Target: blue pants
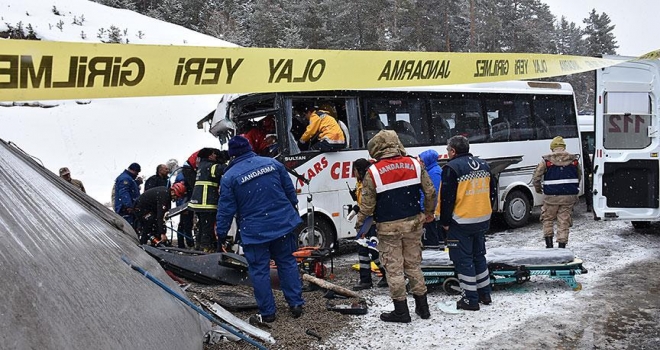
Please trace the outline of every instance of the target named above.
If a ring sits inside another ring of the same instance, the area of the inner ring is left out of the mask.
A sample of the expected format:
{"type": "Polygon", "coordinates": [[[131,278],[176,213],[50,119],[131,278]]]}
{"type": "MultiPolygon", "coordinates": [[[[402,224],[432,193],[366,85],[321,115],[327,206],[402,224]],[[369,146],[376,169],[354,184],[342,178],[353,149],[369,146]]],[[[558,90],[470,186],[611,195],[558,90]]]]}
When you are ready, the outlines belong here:
{"type": "Polygon", "coordinates": [[[479,301],[479,295],[489,295],[491,291],[489,273],[486,258],[485,236],[486,230],[471,231],[462,229],[461,225],[452,222],[447,233],[448,237],[449,255],[454,265],[465,298],[468,299],[470,304],[477,305],[479,301]]]}
{"type": "Polygon", "coordinates": [[[253,285],[255,297],[259,308],[259,313],[263,316],[268,316],[276,314],[275,302],[271,287],[270,272],[270,259],[272,258],[276,262],[281,289],[289,306],[300,306],[304,304],[302,296],[302,283],[298,269],[297,263],[293,254],[297,249],[297,239],[294,234],[290,233],[284,236],[268,242],[260,244],[252,244],[243,246],[245,257],[249,265],[249,274],[253,285]]]}

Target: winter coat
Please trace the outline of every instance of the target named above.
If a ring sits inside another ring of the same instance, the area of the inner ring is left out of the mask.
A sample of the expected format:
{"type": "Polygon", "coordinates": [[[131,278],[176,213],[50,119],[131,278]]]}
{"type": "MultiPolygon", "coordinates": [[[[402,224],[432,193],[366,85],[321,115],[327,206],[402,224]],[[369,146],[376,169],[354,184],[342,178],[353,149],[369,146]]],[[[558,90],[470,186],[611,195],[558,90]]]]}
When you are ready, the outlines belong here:
{"type": "Polygon", "coordinates": [[[79,189],[84,193],[86,193],[86,191],[83,184],[80,180],[75,179],[71,179],[71,181],[69,181],[72,185],[79,189]]]}
{"type": "Polygon", "coordinates": [[[342,144],[346,143],[344,134],[336,119],[328,112],[320,109],[311,113],[309,121],[309,124],[306,129],[300,140],[303,142],[307,142],[311,140],[315,137],[320,141],[325,140],[330,144],[342,144]]]}
{"type": "Polygon", "coordinates": [[[127,170],[125,170],[115,179],[115,195],[114,210],[121,215],[127,214],[127,209],[134,207],[135,202],[140,195],[139,187],[135,180],[136,176],[127,170]]]}
{"type": "Polygon", "coordinates": [[[582,176],[582,170],[578,161],[579,155],[569,153],[563,150],[557,150],[542,157],[543,160],[538,164],[533,177],[533,184],[536,192],[548,195],[577,195],[579,191],[579,183],[582,176]],[[562,184],[549,186],[550,181],[554,181],[565,182],[562,184]],[[548,175],[549,168],[555,170],[548,175]]]}
{"type": "Polygon", "coordinates": [[[221,187],[216,220],[216,230],[219,241],[224,240],[229,230],[234,216],[244,245],[267,243],[292,232],[302,221],[296,208],[298,201],[294,186],[284,166],[274,159],[258,156],[251,151],[234,158],[225,171],[221,181],[221,187]]]}
{"type": "Polygon", "coordinates": [[[470,153],[462,153],[455,156],[446,164],[442,174],[441,195],[441,226],[449,226],[453,223],[459,224],[464,232],[480,232],[488,229],[492,212],[492,202],[495,192],[494,182],[491,181],[490,168],[486,162],[474,156],[470,153]]]}
{"type": "MultiPolygon", "coordinates": [[[[373,137],[367,144],[370,156],[377,160],[376,164],[370,166],[363,181],[360,211],[358,214],[357,227],[361,227],[366,217],[376,214],[386,219],[381,222],[376,219],[379,235],[383,232],[392,232],[391,228],[399,227],[400,222],[409,220],[420,221],[415,225],[423,223],[423,218],[420,203],[420,189],[425,193],[424,207],[429,208],[434,208],[435,194],[434,186],[426,170],[422,168],[416,160],[402,155],[405,151],[396,133],[390,130],[382,130],[373,137]],[[380,183],[376,183],[374,174],[379,174],[380,183]],[[391,174],[396,175],[390,179],[385,179],[391,174]],[[405,180],[400,176],[414,177],[405,180]],[[405,186],[409,182],[416,182],[409,186],[405,186]],[[414,186],[414,190],[408,190],[414,186]],[[393,169],[388,171],[383,169],[393,169]]],[[[425,214],[432,215],[433,209],[427,209],[425,214]]]]}
{"type": "Polygon", "coordinates": [[[225,169],[225,165],[212,162],[206,159],[199,161],[197,173],[191,199],[188,205],[188,208],[196,212],[214,212],[217,210],[219,195],[219,188],[221,177],[225,169]]]}
{"type": "MultiPolygon", "coordinates": [[[[420,160],[424,163],[427,172],[433,183],[436,193],[439,194],[440,186],[441,182],[442,168],[438,164],[438,153],[434,150],[430,149],[423,152],[419,155],[420,160]]],[[[422,211],[424,211],[424,195],[422,192],[422,196],[420,202],[422,211]]],[[[437,208],[437,195],[436,198],[433,208],[437,208]]]]}
{"type": "Polygon", "coordinates": [[[162,186],[146,190],[135,202],[135,216],[139,219],[144,219],[145,216],[151,215],[150,220],[155,220],[158,234],[166,234],[166,228],[164,216],[167,211],[171,208],[171,197],[169,188],[162,186]]]}
{"type": "Polygon", "coordinates": [[[145,191],[155,187],[159,187],[161,186],[166,187],[168,182],[168,178],[166,177],[162,177],[156,174],[148,178],[146,182],[145,183],[145,191]]]}

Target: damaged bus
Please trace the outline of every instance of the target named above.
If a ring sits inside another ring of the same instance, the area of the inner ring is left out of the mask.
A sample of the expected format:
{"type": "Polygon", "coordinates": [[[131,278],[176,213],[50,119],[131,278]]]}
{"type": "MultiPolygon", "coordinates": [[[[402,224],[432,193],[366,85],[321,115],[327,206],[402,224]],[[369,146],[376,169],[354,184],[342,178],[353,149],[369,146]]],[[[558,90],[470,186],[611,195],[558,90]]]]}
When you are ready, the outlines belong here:
{"type": "MultiPolygon", "coordinates": [[[[610,67],[597,70],[596,76],[595,141],[594,166],[593,203],[594,213],[597,219],[612,220],[629,220],[635,228],[644,228],[649,226],[650,222],[660,220],[660,122],[659,118],[660,104],[660,60],[632,60],[610,67]]],[[[626,60],[620,57],[605,57],[608,58],[626,60]]]]}
{"type": "Polygon", "coordinates": [[[428,149],[435,149],[440,156],[441,165],[447,161],[446,143],[451,136],[464,135],[469,139],[472,153],[489,162],[497,185],[497,199],[493,206],[495,212],[501,213],[506,223],[513,228],[526,225],[533,207],[542,205],[542,196],[534,192],[532,184],[533,171],[543,155],[549,153],[550,140],[557,135],[563,136],[570,150],[580,150],[575,101],[571,86],[565,83],[516,81],[482,84],[364,90],[270,93],[224,96],[217,109],[197,124],[201,127],[206,122],[210,122],[210,131],[224,143],[233,135],[245,133],[249,128],[259,126],[265,118],[275,119],[275,130],[268,136],[277,142],[276,151],[272,155],[282,162],[290,171],[299,196],[299,211],[306,223],[300,229],[301,244],[307,245],[311,240],[326,248],[336,240],[355,236],[354,223],[349,215],[354,203],[348,190],[356,185],[352,173],[352,162],[359,158],[369,158],[366,146],[370,138],[383,129],[396,131],[408,154],[415,156],[428,149]],[[323,152],[302,148],[298,142],[307,122],[297,111],[297,105],[309,104],[331,106],[331,113],[344,127],[347,143],[346,148],[338,151],[323,152]]]}

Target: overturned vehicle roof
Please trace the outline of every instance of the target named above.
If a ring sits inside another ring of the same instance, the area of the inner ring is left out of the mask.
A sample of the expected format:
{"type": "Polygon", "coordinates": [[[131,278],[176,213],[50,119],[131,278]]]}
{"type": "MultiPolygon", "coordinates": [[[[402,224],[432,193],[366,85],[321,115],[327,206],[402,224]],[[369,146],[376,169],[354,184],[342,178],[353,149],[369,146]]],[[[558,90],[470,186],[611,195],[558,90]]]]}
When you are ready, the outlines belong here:
{"type": "Polygon", "coordinates": [[[0,335],[3,348],[20,349],[202,349],[204,336],[211,324],[201,320],[198,314],[123,262],[120,258],[124,255],[175,290],[179,287],[165,273],[156,261],[136,245],[136,233],[116,214],[49,171],[12,145],[0,139],[0,256],[0,294],[4,297],[0,307],[0,335]]]}

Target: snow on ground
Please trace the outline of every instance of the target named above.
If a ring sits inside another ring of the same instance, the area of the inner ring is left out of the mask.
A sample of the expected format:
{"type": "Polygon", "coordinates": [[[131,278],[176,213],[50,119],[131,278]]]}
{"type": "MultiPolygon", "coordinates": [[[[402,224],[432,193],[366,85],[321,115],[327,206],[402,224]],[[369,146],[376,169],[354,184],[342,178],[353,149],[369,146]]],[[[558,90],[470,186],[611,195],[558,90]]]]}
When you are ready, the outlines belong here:
{"type": "MultiPolygon", "coordinates": [[[[158,164],[164,163],[171,158],[176,158],[181,165],[192,152],[206,146],[219,147],[219,142],[207,132],[196,128],[196,122],[216,108],[220,95],[108,99],[98,99],[79,104],[74,101],[45,101],[49,105],[57,105],[52,108],[24,107],[1,107],[12,104],[0,99],[0,138],[13,143],[42,162],[46,168],[56,173],[62,167],[69,167],[73,178],[81,180],[92,197],[103,203],[109,202],[114,179],[133,162],[141,163],[144,179],[154,174],[158,164]]],[[[236,46],[231,43],[172,24],[160,21],[129,11],[111,8],[87,0],[0,0],[0,31],[7,31],[7,23],[16,27],[20,20],[24,29],[29,23],[42,40],[87,42],[94,43],[101,42],[97,35],[100,28],[108,29],[113,25],[121,29],[123,39],[128,38],[130,44],[158,44],[216,46],[236,46]],[[79,22],[82,15],[84,19],[81,25],[72,24],[75,17],[79,22]],[[56,26],[60,19],[63,23],[61,30],[56,26]],[[57,9],[59,16],[53,13],[53,8],[57,9]],[[81,32],[87,35],[82,39],[81,32]]]]}
{"type": "MultiPolygon", "coordinates": [[[[580,291],[574,291],[562,280],[541,276],[532,276],[529,282],[519,285],[512,285],[492,292],[493,304],[481,307],[480,311],[454,315],[443,313],[437,309],[437,303],[457,300],[458,296],[449,296],[437,287],[429,289],[429,300],[432,316],[430,320],[422,320],[412,313],[413,322],[406,324],[388,324],[379,320],[380,312],[392,310],[392,301],[383,289],[369,290],[370,311],[366,316],[354,317],[350,329],[329,342],[342,349],[495,349],[560,348],[569,340],[577,342],[577,348],[613,348],[603,343],[602,329],[588,326],[584,321],[596,322],[602,314],[622,306],[625,300],[634,298],[635,294],[615,294],[620,290],[619,286],[611,285],[610,275],[621,276],[621,283],[625,283],[626,269],[651,260],[657,263],[660,236],[651,232],[636,232],[629,222],[617,221],[613,222],[593,221],[592,214],[587,214],[583,203],[575,209],[574,222],[568,245],[575,255],[583,260],[588,273],[574,277],[584,288],[580,291]]],[[[536,215],[532,224],[524,228],[512,230],[496,228],[487,237],[487,248],[508,247],[515,249],[544,249],[541,226],[536,215]]],[[[342,257],[337,265],[356,262],[355,255],[342,257]]],[[[414,300],[409,296],[409,308],[414,312],[414,300]]],[[[620,346],[626,348],[629,340],[624,337],[620,346]]],[[[634,289],[634,293],[646,293],[634,289]]]]}

